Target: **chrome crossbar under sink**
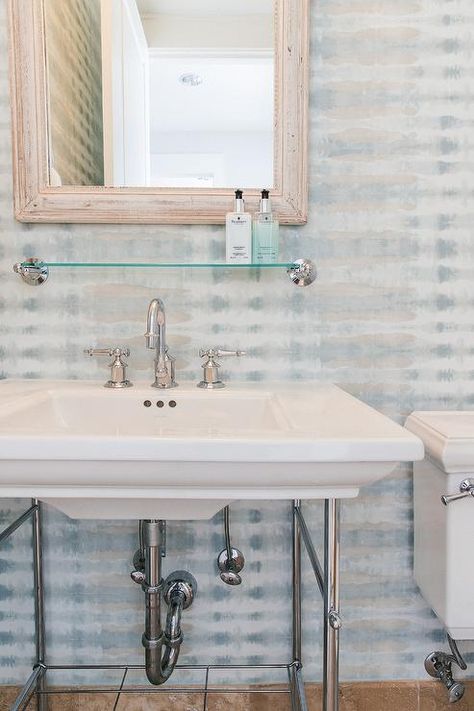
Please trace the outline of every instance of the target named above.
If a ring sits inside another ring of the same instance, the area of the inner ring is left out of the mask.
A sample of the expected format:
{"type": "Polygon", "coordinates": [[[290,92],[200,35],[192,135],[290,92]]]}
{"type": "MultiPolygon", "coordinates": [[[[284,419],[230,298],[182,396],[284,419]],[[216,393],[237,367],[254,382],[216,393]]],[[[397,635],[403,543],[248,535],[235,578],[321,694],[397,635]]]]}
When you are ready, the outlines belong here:
{"type": "Polygon", "coordinates": [[[122,695],[171,695],[192,696],[194,704],[196,696],[202,697],[202,704],[198,706],[204,711],[208,711],[208,703],[211,696],[223,694],[228,695],[245,696],[249,694],[280,695],[290,696],[293,711],[307,711],[300,665],[294,662],[289,664],[231,665],[177,665],[176,670],[193,675],[197,672],[202,672],[203,680],[201,684],[183,685],[172,683],[168,686],[153,686],[133,683],[133,674],[139,672],[144,676],[146,668],[142,665],[120,665],[48,666],[44,676],[44,688],[35,694],[39,707],[46,704],[49,697],[91,694],[107,694],[114,698],[114,708],[116,708],[122,695]],[[117,672],[118,678],[115,684],[94,684],[88,687],[66,686],[55,683],[55,676],[67,672],[75,673],[83,671],[93,677],[96,672],[99,679],[107,672],[117,672]],[[212,677],[222,671],[239,674],[247,672],[253,676],[259,670],[273,672],[278,678],[273,681],[250,686],[238,685],[227,685],[215,682],[212,677]]]}

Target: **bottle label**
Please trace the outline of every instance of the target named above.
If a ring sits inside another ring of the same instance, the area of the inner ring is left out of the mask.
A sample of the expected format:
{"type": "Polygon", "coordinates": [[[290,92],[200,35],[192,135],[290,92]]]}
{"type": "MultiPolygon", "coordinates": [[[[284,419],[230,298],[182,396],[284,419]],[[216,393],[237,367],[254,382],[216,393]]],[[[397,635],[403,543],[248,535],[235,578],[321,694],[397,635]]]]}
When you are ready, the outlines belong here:
{"type": "Polygon", "coordinates": [[[251,259],[251,216],[245,213],[234,213],[227,215],[226,222],[226,260],[229,262],[235,262],[250,263],[251,259]]]}

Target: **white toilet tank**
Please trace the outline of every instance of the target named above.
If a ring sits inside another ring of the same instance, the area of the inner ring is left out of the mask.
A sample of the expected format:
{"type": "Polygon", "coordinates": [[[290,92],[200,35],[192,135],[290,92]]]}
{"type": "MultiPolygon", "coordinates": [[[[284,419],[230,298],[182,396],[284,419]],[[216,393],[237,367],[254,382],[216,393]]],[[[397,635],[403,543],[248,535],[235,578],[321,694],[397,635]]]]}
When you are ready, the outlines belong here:
{"type": "Polygon", "coordinates": [[[444,505],[441,498],[445,494],[460,494],[460,483],[471,477],[474,485],[474,412],[451,411],[443,412],[420,412],[409,415],[406,424],[407,428],[423,440],[426,452],[424,461],[414,464],[414,515],[415,533],[414,554],[415,578],[424,597],[455,640],[474,639],[474,496],[468,494],[464,497],[444,505]]]}

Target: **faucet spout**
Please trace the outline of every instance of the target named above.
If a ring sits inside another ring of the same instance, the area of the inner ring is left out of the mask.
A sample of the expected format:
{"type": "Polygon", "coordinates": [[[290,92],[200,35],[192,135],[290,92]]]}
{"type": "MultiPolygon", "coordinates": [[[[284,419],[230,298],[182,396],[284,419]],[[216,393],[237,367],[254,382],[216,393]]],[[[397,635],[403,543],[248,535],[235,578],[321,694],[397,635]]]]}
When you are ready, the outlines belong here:
{"type": "Polygon", "coordinates": [[[166,320],[164,304],[162,300],[158,298],[154,298],[150,302],[147,315],[147,320],[145,338],[147,348],[156,350],[155,367],[155,381],[152,386],[159,388],[171,388],[176,386],[175,377],[175,361],[168,353],[168,348],[166,342],[166,320]]]}
{"type": "Polygon", "coordinates": [[[147,317],[147,330],[145,334],[146,344],[146,348],[151,349],[164,350],[166,347],[166,337],[165,333],[166,325],[166,321],[164,305],[162,299],[155,298],[150,301],[147,317]]]}

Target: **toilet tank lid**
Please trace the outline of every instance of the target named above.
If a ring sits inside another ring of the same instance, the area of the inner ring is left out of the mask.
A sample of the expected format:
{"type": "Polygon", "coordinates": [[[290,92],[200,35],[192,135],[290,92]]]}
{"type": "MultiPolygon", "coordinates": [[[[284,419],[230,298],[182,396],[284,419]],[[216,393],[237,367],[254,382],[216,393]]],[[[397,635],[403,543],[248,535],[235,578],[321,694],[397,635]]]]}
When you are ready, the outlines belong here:
{"type": "Polygon", "coordinates": [[[447,473],[474,473],[474,411],[415,411],[406,420],[405,427],[423,440],[426,453],[442,469],[447,473]]]}

